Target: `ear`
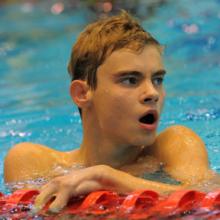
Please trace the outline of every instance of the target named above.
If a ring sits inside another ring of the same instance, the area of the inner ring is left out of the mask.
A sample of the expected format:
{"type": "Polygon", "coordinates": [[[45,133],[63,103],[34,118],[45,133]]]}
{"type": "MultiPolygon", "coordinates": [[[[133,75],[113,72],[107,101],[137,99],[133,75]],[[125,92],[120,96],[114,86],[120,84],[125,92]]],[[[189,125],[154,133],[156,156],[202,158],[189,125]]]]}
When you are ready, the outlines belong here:
{"type": "Polygon", "coordinates": [[[87,83],[86,81],[80,80],[73,80],[70,87],[70,94],[72,98],[72,99],[76,105],[80,108],[82,108],[88,106],[90,104],[91,96],[91,92],[90,88],[87,83]]]}

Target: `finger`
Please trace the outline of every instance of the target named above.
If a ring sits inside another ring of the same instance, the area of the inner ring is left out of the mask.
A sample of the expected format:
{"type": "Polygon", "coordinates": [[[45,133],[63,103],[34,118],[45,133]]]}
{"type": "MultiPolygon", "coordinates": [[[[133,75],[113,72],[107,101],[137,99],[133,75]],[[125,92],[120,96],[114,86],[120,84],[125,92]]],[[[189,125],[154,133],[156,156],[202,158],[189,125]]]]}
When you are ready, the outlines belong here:
{"type": "Polygon", "coordinates": [[[42,191],[46,189],[47,187],[51,185],[51,182],[49,182],[45,184],[41,187],[40,191],[42,191]]]}
{"type": "Polygon", "coordinates": [[[65,207],[68,202],[70,197],[71,197],[71,195],[69,191],[70,190],[64,190],[60,191],[56,196],[56,199],[52,202],[49,208],[49,211],[52,212],[56,213],[60,211],[61,209],[65,207]]]}
{"type": "Polygon", "coordinates": [[[85,181],[78,186],[75,191],[76,191],[76,195],[88,194],[89,193],[93,191],[97,191],[98,190],[103,189],[103,188],[102,184],[99,183],[95,181],[90,180],[92,181],[85,181]]]}
{"type": "Polygon", "coordinates": [[[53,197],[56,192],[56,188],[55,186],[51,184],[50,187],[48,184],[48,187],[47,187],[43,190],[41,192],[36,198],[35,200],[35,204],[34,205],[36,210],[38,210],[42,209],[45,204],[53,197]]]}

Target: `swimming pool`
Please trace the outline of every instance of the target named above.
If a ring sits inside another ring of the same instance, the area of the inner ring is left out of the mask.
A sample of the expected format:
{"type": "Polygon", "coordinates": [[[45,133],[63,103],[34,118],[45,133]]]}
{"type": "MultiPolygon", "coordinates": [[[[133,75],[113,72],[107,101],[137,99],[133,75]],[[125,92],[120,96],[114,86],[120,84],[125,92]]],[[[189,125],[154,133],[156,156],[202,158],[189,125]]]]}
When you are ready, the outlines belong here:
{"type": "MultiPolygon", "coordinates": [[[[83,27],[97,16],[98,12],[82,3],[72,4],[71,8],[61,11],[54,9],[56,2],[46,3],[42,1],[34,5],[29,3],[0,6],[0,13],[0,88],[0,131],[1,161],[10,147],[18,142],[29,141],[44,144],[57,149],[70,150],[80,145],[82,132],[77,108],[73,105],[68,93],[69,79],[66,68],[72,44],[83,27]]],[[[165,60],[168,74],[165,83],[167,91],[167,99],[159,130],[174,124],[182,124],[190,127],[202,137],[208,148],[211,166],[215,170],[220,171],[220,126],[220,61],[219,57],[220,47],[220,35],[219,31],[220,17],[220,0],[204,1],[190,0],[175,1],[170,0],[160,4],[148,6],[145,1],[140,1],[135,7],[131,3],[125,7],[132,9],[141,20],[144,27],[160,40],[162,44],[166,45],[165,60]]],[[[1,185],[0,191],[6,192],[3,182],[3,162],[1,162],[1,185]]]]}

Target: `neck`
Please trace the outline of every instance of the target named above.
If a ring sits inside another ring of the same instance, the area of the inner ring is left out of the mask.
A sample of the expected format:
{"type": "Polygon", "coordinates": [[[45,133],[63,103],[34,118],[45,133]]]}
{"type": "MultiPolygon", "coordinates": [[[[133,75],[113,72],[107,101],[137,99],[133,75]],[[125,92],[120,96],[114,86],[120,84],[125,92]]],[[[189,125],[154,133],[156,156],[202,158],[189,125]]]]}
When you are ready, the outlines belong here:
{"type": "Polygon", "coordinates": [[[140,148],[129,146],[117,146],[113,144],[106,141],[102,142],[103,141],[95,141],[96,143],[84,139],[81,146],[80,145],[79,156],[81,159],[81,163],[86,166],[92,166],[101,164],[105,164],[115,168],[119,168],[125,165],[131,164],[135,161],[142,150],[142,148],[140,148]]]}
{"type": "Polygon", "coordinates": [[[137,147],[139,146],[131,146],[120,143],[115,142],[112,137],[107,137],[102,130],[95,126],[90,126],[96,124],[93,122],[91,122],[87,125],[83,124],[84,134],[82,143],[78,152],[78,156],[80,163],[86,166],[92,166],[101,164],[105,164],[115,168],[119,168],[125,165],[128,165],[136,161],[137,158],[143,150],[143,146],[137,147]]]}

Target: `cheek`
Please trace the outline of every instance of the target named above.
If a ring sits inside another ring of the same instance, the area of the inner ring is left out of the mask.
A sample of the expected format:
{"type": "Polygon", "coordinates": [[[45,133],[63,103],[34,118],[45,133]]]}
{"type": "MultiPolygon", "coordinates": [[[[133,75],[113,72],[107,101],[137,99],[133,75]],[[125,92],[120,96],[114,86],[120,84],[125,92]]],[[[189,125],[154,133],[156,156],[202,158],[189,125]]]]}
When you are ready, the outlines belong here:
{"type": "Polygon", "coordinates": [[[119,113],[122,107],[120,95],[114,94],[113,94],[108,91],[103,90],[103,92],[98,98],[99,105],[98,103],[98,105],[101,110],[104,110],[103,115],[106,117],[112,117],[114,115],[116,118],[118,111],[119,113]]]}
{"type": "Polygon", "coordinates": [[[108,112],[108,117],[112,117],[110,121],[115,121],[116,119],[117,123],[120,123],[122,121],[124,121],[124,118],[127,118],[128,110],[129,109],[131,108],[131,103],[132,103],[129,97],[128,97],[123,94],[124,95],[117,93],[119,94],[111,94],[111,96],[106,97],[106,104],[105,108],[108,112]]]}
{"type": "Polygon", "coordinates": [[[115,107],[120,114],[125,114],[131,111],[132,109],[135,105],[137,101],[137,97],[136,99],[133,94],[132,95],[130,91],[129,93],[119,94],[118,95],[114,97],[114,101],[115,107]]]}
{"type": "Polygon", "coordinates": [[[115,114],[116,114],[115,117],[117,117],[119,120],[122,116],[124,112],[125,114],[125,110],[127,105],[125,99],[120,97],[120,94],[119,96],[111,97],[111,105],[110,107],[115,114]]]}

